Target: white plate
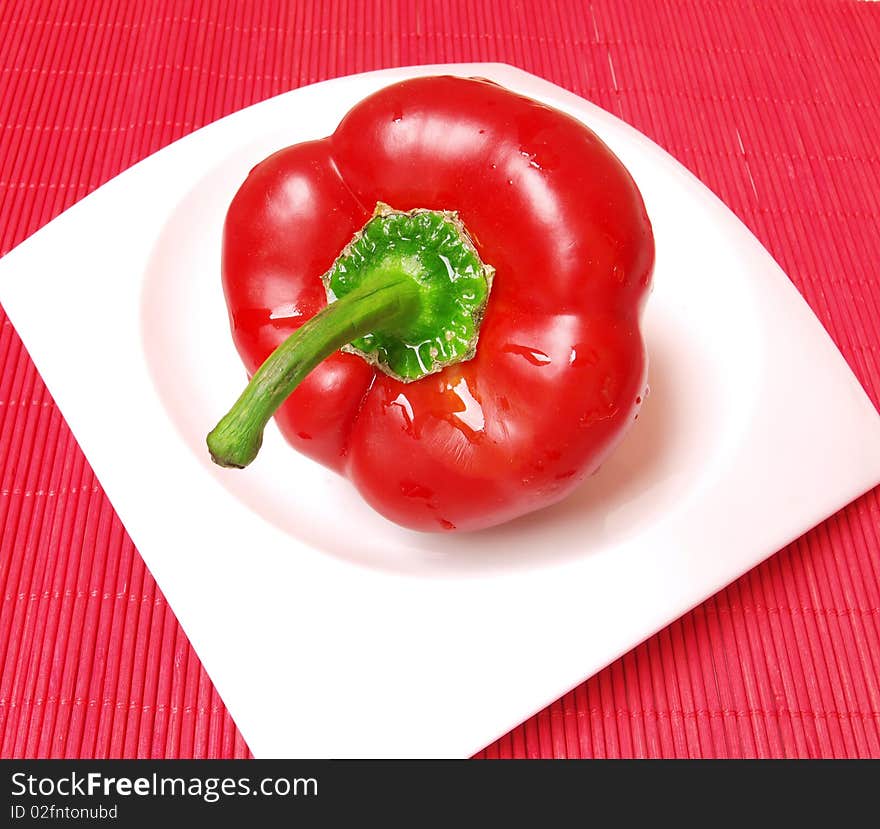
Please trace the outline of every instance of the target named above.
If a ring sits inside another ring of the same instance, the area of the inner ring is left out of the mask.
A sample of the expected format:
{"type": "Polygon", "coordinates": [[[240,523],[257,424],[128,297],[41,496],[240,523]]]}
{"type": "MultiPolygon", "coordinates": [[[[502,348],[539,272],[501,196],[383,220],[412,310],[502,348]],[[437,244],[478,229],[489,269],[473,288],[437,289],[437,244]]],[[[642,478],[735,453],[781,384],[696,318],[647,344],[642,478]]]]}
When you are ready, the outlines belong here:
{"type": "Polygon", "coordinates": [[[296,90],[224,118],[142,161],[50,223],[0,262],[0,298],[114,505],[256,756],[366,757],[469,756],[880,481],[880,419],[834,345],[779,267],[727,208],[671,157],[623,122],[561,88],[506,65],[478,64],[397,69],[343,78],[296,90]],[[370,510],[347,482],[291,451],[271,426],[259,460],[244,472],[220,470],[206,456],[203,436],[242,387],[243,370],[231,342],[219,279],[220,233],[226,206],[251,166],[278,147],[330,133],[351,104],[384,85],[410,76],[443,73],[483,76],[571,113],[592,127],[621,157],[642,190],[657,238],[656,286],[645,317],[652,392],[633,431],[606,466],[566,502],[505,526],[475,535],[426,536],[399,529],[370,510]]]}

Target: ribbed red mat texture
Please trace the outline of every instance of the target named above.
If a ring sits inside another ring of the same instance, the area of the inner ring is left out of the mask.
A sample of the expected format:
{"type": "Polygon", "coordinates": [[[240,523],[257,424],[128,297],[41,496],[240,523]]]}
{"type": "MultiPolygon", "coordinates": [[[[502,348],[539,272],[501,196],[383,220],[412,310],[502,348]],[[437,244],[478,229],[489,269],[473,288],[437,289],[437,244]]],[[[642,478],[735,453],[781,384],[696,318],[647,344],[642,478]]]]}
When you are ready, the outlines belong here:
{"type": "MultiPolygon", "coordinates": [[[[3,0],[0,11],[0,255],[9,250],[66,208],[138,160],[206,123],[267,97],[326,78],[395,65],[484,60],[512,63],[586,97],[637,127],[678,158],[730,205],[782,265],[830,333],[876,406],[879,392],[880,273],[880,105],[880,4],[794,0],[706,2],[405,0],[269,2],[80,0],[3,0]]],[[[121,525],[9,321],[0,315],[0,757],[247,757],[249,751],[149,572],[121,525]]],[[[880,757],[880,507],[874,490],[489,747],[479,757],[705,757],[880,757]]]]}

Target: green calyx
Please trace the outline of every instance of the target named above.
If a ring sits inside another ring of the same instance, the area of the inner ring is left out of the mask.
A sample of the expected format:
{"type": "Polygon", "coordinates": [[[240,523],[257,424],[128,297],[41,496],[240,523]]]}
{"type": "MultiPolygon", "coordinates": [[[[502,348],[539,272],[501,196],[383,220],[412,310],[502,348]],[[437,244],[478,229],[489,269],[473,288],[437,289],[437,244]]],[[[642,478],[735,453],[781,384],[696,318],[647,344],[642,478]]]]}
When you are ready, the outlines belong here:
{"type": "Polygon", "coordinates": [[[368,223],[346,247],[323,278],[329,302],[342,298],[361,286],[391,273],[407,276],[416,286],[420,311],[410,319],[393,329],[378,327],[344,346],[343,350],[358,354],[384,372],[404,382],[418,380],[449,365],[471,359],[475,353],[480,325],[490,290],[495,268],[483,264],[463,224],[454,212],[420,209],[401,213],[380,202],[368,223]]]}
{"type": "Polygon", "coordinates": [[[418,209],[402,213],[380,203],[371,219],[348,244],[322,279],[328,296],[328,306],[303,325],[275,349],[255,373],[237,401],[206,438],[211,457],[218,465],[239,468],[249,465],[260,449],[264,427],[277,409],[314,367],[339,348],[359,355],[382,371],[404,382],[416,381],[449,365],[471,359],[475,354],[480,327],[495,269],[482,263],[470,238],[455,212],[418,209]]]}

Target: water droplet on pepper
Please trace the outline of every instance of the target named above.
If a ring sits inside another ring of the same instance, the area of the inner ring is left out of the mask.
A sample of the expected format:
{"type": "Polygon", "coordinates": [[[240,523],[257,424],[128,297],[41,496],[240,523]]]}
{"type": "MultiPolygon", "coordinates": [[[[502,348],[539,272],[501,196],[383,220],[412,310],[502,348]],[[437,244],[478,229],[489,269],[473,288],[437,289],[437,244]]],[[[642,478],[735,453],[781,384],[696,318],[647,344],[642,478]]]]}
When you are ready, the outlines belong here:
{"type": "Polygon", "coordinates": [[[552,362],[551,357],[542,351],[529,347],[513,344],[509,344],[502,348],[503,352],[515,354],[524,358],[533,365],[538,366],[548,365],[552,362]]]}
{"type": "Polygon", "coordinates": [[[569,359],[569,365],[576,367],[593,366],[599,362],[599,354],[595,349],[585,344],[577,344],[571,348],[569,359]]]}
{"type": "Polygon", "coordinates": [[[400,483],[400,491],[404,496],[414,498],[429,499],[434,495],[433,491],[426,487],[413,481],[407,480],[400,483]]]}
{"type": "Polygon", "coordinates": [[[408,430],[412,430],[415,420],[411,403],[405,395],[401,393],[386,406],[395,406],[399,407],[403,414],[408,430]]]}

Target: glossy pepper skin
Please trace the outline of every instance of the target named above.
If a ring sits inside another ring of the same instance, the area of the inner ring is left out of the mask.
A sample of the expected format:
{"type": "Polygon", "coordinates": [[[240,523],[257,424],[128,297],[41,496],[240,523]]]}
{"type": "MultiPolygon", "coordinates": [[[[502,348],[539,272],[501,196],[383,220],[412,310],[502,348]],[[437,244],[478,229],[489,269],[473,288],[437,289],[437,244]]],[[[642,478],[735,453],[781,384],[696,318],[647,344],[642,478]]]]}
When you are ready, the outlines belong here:
{"type": "Polygon", "coordinates": [[[593,133],[576,119],[484,80],[426,76],[386,87],[354,106],[331,137],[281,149],[253,169],[229,207],[223,239],[223,282],[235,345],[252,375],[274,348],[327,304],[321,277],[381,201],[403,211],[419,208],[457,211],[484,262],[496,269],[475,358],[408,384],[392,378],[354,354],[337,352],[320,364],[283,404],[274,417],[285,437],[296,449],[351,479],[368,503],[393,522],[420,531],[476,530],[504,522],[563,499],[600,465],[633,421],[645,390],[647,362],[639,318],[650,287],[655,252],[651,228],[640,193],[626,168],[593,133]]]}

